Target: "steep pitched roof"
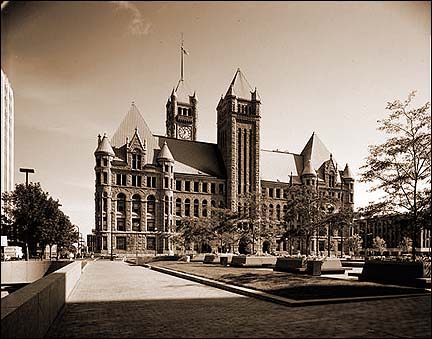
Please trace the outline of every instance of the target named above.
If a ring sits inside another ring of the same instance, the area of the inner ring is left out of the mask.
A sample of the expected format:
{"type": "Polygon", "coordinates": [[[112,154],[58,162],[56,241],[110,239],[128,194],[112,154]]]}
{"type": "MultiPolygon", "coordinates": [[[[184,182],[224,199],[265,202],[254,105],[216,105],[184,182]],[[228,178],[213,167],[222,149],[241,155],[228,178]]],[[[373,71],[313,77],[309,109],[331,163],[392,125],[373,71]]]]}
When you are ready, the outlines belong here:
{"type": "Polygon", "coordinates": [[[115,133],[114,134],[111,140],[111,144],[115,147],[118,148],[122,146],[126,143],[126,136],[130,139],[133,137],[136,127],[139,132],[142,141],[146,143],[149,162],[152,162],[154,159],[154,150],[159,149],[159,145],[154,137],[144,119],[135,104],[136,103],[132,103],[131,107],[115,133]]]}
{"type": "Polygon", "coordinates": [[[178,102],[190,104],[189,96],[194,96],[194,91],[192,91],[188,85],[185,81],[186,80],[179,80],[174,93],[175,93],[178,102]]]}
{"type": "MultiPolygon", "coordinates": [[[[304,158],[305,164],[310,158],[312,166],[315,170],[320,168],[322,164],[326,161],[330,159],[330,152],[324,144],[319,138],[314,131],[311,137],[302,151],[301,154],[304,158]]],[[[334,163],[337,165],[336,161],[337,160],[333,159],[334,163]]]]}
{"type": "MultiPolygon", "coordinates": [[[[242,71],[238,68],[230,85],[227,91],[226,96],[229,95],[234,95],[238,98],[242,99],[251,100],[251,93],[256,92],[252,88],[250,84],[247,80],[245,76],[242,71]]],[[[258,93],[257,95],[257,99],[260,99],[258,93]]]]}
{"type": "Polygon", "coordinates": [[[226,178],[225,168],[217,146],[217,144],[183,140],[154,135],[158,141],[158,145],[162,149],[165,141],[175,161],[174,166],[174,171],[178,173],[194,174],[214,176],[220,178],[226,178]]]}
{"type": "Polygon", "coordinates": [[[293,183],[301,183],[300,177],[303,167],[303,157],[299,155],[286,152],[282,152],[266,150],[260,150],[260,176],[261,180],[272,181],[277,181],[289,183],[291,174],[292,172],[293,183]]]}

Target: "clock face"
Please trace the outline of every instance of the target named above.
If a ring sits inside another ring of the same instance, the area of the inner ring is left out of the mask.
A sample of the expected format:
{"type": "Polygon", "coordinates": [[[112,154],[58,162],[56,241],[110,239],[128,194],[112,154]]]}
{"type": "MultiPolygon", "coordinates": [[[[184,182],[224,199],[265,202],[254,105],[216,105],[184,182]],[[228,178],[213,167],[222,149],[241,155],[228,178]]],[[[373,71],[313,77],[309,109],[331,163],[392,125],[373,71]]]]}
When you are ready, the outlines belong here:
{"type": "Polygon", "coordinates": [[[191,132],[191,127],[186,126],[182,126],[180,127],[179,128],[179,137],[182,139],[186,139],[190,140],[191,138],[192,130],[191,132]]]}

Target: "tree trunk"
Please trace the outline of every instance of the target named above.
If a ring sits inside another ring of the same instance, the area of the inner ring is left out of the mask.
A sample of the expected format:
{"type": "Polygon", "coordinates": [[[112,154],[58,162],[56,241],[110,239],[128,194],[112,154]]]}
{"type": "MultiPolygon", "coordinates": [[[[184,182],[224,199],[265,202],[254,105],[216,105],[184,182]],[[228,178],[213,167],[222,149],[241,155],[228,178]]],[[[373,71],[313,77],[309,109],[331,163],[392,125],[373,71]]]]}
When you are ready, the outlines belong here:
{"type": "Polygon", "coordinates": [[[50,243],[49,248],[49,260],[51,261],[52,250],[52,246],[50,243]]]}
{"type": "Polygon", "coordinates": [[[416,215],[415,213],[414,218],[412,221],[412,226],[411,224],[412,230],[412,261],[414,262],[416,258],[417,237],[416,227],[417,221],[416,215]]]}

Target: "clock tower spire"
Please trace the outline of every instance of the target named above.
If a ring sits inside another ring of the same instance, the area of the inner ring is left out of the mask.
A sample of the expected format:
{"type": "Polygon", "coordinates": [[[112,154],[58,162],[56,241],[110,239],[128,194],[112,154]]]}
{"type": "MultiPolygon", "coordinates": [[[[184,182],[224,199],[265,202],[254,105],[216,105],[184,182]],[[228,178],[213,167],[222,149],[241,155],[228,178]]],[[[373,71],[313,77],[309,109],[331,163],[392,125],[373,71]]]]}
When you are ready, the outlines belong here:
{"type": "Polygon", "coordinates": [[[180,79],[168,99],[166,106],[166,135],[169,137],[187,140],[195,141],[197,136],[198,106],[197,108],[198,101],[196,92],[191,90],[184,78],[184,55],[189,55],[189,54],[184,47],[183,36],[182,33],[182,38],[180,51],[181,57],[181,66],[180,79]]]}

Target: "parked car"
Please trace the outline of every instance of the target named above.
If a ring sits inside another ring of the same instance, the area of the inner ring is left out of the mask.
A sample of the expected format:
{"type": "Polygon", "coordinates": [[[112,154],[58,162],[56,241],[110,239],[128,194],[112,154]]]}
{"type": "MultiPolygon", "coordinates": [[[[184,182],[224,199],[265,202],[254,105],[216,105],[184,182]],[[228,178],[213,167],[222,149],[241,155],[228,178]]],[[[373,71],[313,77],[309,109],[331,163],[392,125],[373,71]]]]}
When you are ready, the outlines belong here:
{"type": "Polygon", "coordinates": [[[4,259],[7,260],[21,260],[23,257],[22,247],[18,246],[5,246],[4,249],[4,259]]]}

